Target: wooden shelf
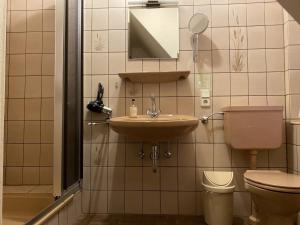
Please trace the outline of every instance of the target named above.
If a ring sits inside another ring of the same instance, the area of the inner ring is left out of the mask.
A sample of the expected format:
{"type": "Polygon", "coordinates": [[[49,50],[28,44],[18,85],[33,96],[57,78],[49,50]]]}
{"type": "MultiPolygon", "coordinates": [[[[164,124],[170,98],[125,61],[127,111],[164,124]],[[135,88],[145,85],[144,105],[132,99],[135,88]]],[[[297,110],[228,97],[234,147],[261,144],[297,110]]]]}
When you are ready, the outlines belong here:
{"type": "Polygon", "coordinates": [[[138,83],[160,83],[171,82],[176,81],[180,79],[185,79],[189,76],[190,72],[191,71],[170,71],[166,72],[145,72],[125,73],[118,73],[121,78],[131,82],[138,83]]]}

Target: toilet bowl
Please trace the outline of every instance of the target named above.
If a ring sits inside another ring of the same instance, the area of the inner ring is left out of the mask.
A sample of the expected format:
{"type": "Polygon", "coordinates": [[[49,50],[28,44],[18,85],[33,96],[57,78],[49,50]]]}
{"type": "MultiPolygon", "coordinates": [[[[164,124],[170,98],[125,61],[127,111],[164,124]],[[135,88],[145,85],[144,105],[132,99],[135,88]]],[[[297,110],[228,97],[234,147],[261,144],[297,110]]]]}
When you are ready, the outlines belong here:
{"type": "Polygon", "coordinates": [[[252,225],[295,225],[297,220],[297,214],[300,209],[300,176],[289,174],[275,170],[270,171],[256,170],[248,170],[244,175],[245,187],[251,194],[254,205],[252,214],[249,218],[249,223],[252,225]]]}
{"type": "Polygon", "coordinates": [[[204,188],[204,195],[203,202],[204,214],[205,222],[209,225],[232,225],[233,217],[233,193],[235,187],[233,177],[233,172],[209,171],[203,171],[203,179],[202,184],[204,188]]]}

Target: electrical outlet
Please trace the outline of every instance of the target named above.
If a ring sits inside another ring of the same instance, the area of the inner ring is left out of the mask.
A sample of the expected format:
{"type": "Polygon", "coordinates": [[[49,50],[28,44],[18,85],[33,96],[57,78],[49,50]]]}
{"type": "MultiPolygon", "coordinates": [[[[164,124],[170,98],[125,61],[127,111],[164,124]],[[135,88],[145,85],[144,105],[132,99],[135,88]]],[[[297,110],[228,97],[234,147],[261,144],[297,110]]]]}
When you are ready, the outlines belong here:
{"type": "Polygon", "coordinates": [[[211,106],[210,98],[201,98],[201,107],[210,107],[210,104],[211,106]]]}

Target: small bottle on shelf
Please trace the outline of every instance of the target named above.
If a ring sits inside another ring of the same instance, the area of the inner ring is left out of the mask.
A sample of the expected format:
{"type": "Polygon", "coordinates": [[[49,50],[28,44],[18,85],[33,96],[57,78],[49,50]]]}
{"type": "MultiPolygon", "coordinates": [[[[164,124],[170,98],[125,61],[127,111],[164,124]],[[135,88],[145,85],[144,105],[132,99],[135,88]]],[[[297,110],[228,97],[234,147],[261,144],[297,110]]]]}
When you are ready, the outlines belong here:
{"type": "Polygon", "coordinates": [[[135,99],[132,99],[132,103],[130,107],[129,108],[129,117],[134,118],[138,117],[137,116],[138,109],[137,108],[135,104],[135,99]]]}

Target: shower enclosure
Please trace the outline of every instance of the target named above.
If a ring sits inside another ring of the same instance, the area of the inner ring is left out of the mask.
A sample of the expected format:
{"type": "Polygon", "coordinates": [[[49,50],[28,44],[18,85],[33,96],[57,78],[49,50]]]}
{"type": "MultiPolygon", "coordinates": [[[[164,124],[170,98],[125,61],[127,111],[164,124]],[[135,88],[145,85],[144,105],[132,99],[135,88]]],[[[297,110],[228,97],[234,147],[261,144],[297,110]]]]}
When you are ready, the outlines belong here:
{"type": "Polygon", "coordinates": [[[4,166],[4,190],[3,203],[4,225],[8,225],[16,221],[32,224],[42,219],[64,199],[79,188],[82,175],[82,42],[81,26],[82,22],[82,2],[75,0],[37,0],[33,1],[25,0],[21,1],[7,0],[7,10],[6,93],[5,129],[4,166]],[[25,205],[29,206],[21,208],[25,205]]]}

